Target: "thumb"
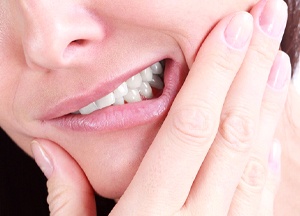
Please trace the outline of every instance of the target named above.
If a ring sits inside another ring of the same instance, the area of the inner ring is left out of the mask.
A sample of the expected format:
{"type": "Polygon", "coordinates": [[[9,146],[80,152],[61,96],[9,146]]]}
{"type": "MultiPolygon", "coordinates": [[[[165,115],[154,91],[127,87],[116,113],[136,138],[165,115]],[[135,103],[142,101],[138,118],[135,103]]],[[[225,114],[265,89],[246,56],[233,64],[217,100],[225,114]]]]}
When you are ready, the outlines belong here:
{"type": "Polygon", "coordinates": [[[53,216],[67,216],[71,215],[90,216],[95,216],[96,212],[94,192],[82,170],[72,157],[59,146],[51,141],[43,140],[34,140],[31,145],[32,152],[36,162],[48,179],[47,183],[48,191],[48,196],[47,201],[49,205],[50,214],[53,216]]]}

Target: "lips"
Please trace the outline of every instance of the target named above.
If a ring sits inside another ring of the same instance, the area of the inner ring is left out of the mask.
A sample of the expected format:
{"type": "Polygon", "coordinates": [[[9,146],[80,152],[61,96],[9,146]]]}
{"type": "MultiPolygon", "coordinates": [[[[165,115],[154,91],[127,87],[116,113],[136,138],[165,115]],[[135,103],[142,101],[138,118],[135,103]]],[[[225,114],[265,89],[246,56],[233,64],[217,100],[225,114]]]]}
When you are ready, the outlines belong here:
{"type": "Polygon", "coordinates": [[[150,99],[156,96],[155,92],[156,93],[163,89],[164,85],[163,83],[164,63],[163,61],[161,62],[157,62],[149,67],[143,70],[139,73],[134,75],[120,85],[114,91],[95,101],[82,108],[75,112],[75,114],[85,114],[83,115],[89,114],[97,110],[113,105],[122,105],[126,103],[132,103],[141,101],[145,99],[150,99]]]}
{"type": "MultiPolygon", "coordinates": [[[[151,122],[156,121],[166,116],[166,114],[170,107],[186,76],[187,70],[186,65],[183,65],[170,59],[166,59],[165,62],[164,81],[165,87],[159,97],[134,103],[129,103],[122,105],[114,106],[110,106],[94,111],[87,115],[73,114],[67,114],[49,119],[49,114],[48,119],[44,120],[44,123],[63,129],[79,131],[93,131],[102,132],[113,131],[133,127],[151,122]]],[[[55,113],[55,110],[66,109],[68,103],[74,104],[81,99],[80,96],[79,98],[75,98],[67,103],[62,103],[55,107],[56,108],[48,113],[55,113]]],[[[93,91],[90,95],[84,95],[85,100],[87,98],[91,101],[95,101],[97,98],[97,91],[93,91]]],[[[84,104],[78,103],[77,110],[85,106],[84,104]]],[[[69,113],[76,111],[74,110],[69,110],[69,113]]],[[[70,109],[74,109],[72,105],[70,109]]]]}

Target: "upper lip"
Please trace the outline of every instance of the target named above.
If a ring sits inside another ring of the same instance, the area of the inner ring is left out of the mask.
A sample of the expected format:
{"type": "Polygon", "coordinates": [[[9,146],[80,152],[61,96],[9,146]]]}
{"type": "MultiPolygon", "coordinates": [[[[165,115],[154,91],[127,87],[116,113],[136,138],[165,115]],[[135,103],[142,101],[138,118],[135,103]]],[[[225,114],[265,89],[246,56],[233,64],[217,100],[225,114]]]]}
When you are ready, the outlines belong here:
{"type": "Polygon", "coordinates": [[[80,94],[68,96],[44,112],[44,114],[41,119],[46,120],[54,119],[71,113],[77,111],[83,107],[84,107],[92,102],[97,100],[111,92],[117,88],[121,83],[125,81],[129,78],[138,73],[144,69],[150,66],[154,63],[162,60],[167,58],[159,58],[161,59],[156,59],[147,63],[136,67],[126,72],[118,73],[117,77],[112,80],[105,82],[105,86],[101,85],[97,85],[96,87],[92,88],[80,93],[80,94]]]}

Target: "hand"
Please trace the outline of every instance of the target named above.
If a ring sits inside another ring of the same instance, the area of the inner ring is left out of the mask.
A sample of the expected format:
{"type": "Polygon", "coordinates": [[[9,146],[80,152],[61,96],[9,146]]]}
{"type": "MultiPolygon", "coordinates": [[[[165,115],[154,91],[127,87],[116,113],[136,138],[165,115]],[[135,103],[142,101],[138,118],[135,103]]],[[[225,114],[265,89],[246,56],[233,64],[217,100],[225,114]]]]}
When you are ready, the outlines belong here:
{"type": "MultiPolygon", "coordinates": [[[[236,13],[221,20],[208,36],[198,53],[187,78],[158,134],[149,149],[131,183],[111,213],[111,215],[250,215],[272,215],[272,205],[276,187],[268,187],[277,182],[278,172],[278,156],[274,157],[272,169],[274,175],[268,175],[268,158],[275,129],[285,102],[290,74],[290,65],[288,56],[278,49],[285,23],[286,8],[282,0],[267,1],[266,11],[262,12],[265,1],[260,2],[251,10],[251,15],[245,12],[236,13]],[[259,210],[261,206],[265,206],[263,210],[259,210]]],[[[48,178],[49,197],[48,199],[52,215],[96,215],[93,199],[93,191],[83,172],[73,159],[57,145],[49,141],[40,140],[32,145],[35,158],[48,178]],[[47,156],[49,165],[45,166],[45,161],[41,155],[41,150],[47,156]]]]}

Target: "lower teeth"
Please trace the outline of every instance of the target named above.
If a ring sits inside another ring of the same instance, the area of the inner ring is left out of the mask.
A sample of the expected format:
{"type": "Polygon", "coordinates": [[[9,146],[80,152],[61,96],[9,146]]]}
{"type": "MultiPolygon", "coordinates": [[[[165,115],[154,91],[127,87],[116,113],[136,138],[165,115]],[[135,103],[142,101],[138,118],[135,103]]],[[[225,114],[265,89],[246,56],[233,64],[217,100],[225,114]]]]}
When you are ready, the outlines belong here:
{"type": "MultiPolygon", "coordinates": [[[[107,95],[96,101],[79,110],[79,113],[83,115],[89,114],[97,110],[113,105],[121,105],[127,103],[132,103],[141,101],[144,99],[149,99],[153,98],[153,88],[160,90],[164,89],[163,77],[164,73],[164,61],[162,61],[154,64],[149,67],[138,74],[130,78],[125,82],[124,82],[115,90],[107,95]]],[[[78,111],[74,113],[74,114],[78,114],[78,111]]]]}

